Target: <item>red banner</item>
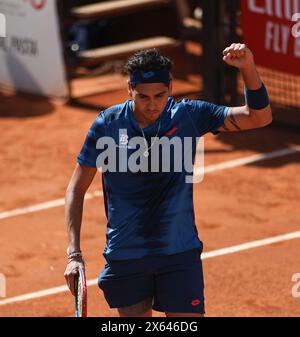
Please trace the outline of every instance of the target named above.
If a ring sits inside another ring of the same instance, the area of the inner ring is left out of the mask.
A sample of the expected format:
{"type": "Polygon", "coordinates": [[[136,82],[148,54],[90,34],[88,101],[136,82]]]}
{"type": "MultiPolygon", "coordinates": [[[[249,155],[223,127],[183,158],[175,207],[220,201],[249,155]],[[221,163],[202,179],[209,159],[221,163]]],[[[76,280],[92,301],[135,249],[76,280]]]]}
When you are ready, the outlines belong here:
{"type": "Polygon", "coordinates": [[[244,42],[253,51],[255,58],[256,64],[272,69],[289,73],[296,75],[300,75],[300,36],[299,21],[300,13],[300,0],[242,0],[242,15],[244,42]]]}

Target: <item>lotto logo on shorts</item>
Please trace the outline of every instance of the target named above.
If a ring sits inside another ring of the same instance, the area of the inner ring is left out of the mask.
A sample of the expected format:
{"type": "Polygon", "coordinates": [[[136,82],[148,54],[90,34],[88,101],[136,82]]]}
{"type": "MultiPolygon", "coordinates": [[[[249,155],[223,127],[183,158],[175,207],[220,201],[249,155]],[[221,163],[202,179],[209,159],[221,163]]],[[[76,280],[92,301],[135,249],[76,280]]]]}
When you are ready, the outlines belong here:
{"type": "Polygon", "coordinates": [[[6,18],[4,14],[0,13],[0,37],[6,37],[6,18]]]}
{"type": "Polygon", "coordinates": [[[195,307],[196,306],[200,305],[201,303],[202,302],[198,299],[194,300],[191,302],[191,305],[195,307]]]}
{"type": "Polygon", "coordinates": [[[2,297],[6,297],[6,280],[5,275],[4,275],[0,273],[0,298],[2,297]]]}

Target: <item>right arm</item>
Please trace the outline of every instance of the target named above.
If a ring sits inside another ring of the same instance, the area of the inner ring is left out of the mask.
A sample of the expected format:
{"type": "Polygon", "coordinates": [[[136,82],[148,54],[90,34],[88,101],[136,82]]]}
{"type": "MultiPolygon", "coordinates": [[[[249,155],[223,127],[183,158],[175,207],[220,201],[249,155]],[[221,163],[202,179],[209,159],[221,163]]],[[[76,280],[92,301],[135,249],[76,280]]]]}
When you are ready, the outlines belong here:
{"type": "MultiPolygon", "coordinates": [[[[84,197],[87,190],[92,182],[97,170],[96,168],[86,166],[77,164],[68,186],[66,193],[66,200],[65,211],[68,236],[68,252],[71,253],[80,250],[80,233],[82,220],[84,197]]],[[[84,267],[84,263],[82,257],[77,257],[69,260],[64,274],[67,283],[72,294],[74,295],[75,291],[74,286],[74,279],[80,266],[84,267]]]]}

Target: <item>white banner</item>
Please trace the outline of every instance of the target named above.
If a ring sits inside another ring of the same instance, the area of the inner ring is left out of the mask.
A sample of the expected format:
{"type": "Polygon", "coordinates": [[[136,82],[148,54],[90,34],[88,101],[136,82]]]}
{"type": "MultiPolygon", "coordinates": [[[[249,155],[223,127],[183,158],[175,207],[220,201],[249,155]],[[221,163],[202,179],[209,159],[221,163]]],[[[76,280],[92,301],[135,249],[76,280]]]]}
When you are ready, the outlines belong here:
{"type": "Polygon", "coordinates": [[[66,98],[68,94],[62,43],[59,30],[59,20],[57,12],[55,0],[0,0],[0,12],[2,15],[2,20],[6,25],[5,29],[6,37],[0,37],[0,86],[11,87],[17,90],[45,96],[60,98],[66,98]]]}

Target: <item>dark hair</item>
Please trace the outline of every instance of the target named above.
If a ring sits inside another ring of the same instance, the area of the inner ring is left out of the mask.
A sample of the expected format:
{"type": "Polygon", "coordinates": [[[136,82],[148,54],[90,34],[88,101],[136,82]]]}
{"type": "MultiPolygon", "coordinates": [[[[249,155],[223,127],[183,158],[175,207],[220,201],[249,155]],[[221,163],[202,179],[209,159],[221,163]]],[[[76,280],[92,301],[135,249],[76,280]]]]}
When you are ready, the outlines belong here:
{"type": "Polygon", "coordinates": [[[160,51],[155,48],[151,49],[143,50],[137,52],[132,56],[128,60],[124,68],[124,70],[127,74],[131,75],[134,71],[139,70],[145,71],[152,70],[157,70],[166,69],[171,71],[172,67],[172,61],[167,57],[161,54],[160,51]]]}

